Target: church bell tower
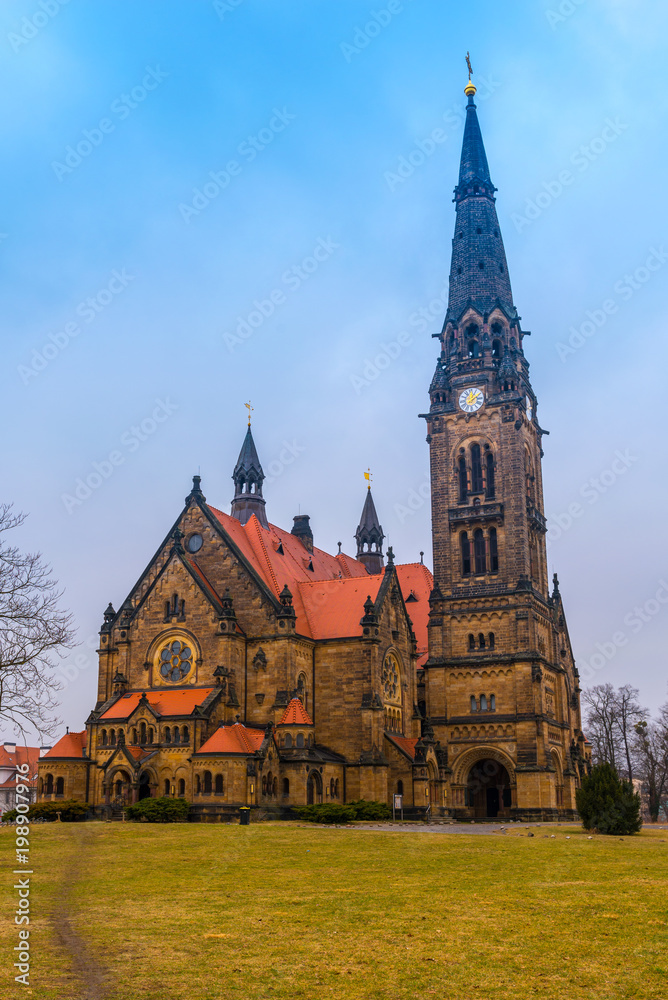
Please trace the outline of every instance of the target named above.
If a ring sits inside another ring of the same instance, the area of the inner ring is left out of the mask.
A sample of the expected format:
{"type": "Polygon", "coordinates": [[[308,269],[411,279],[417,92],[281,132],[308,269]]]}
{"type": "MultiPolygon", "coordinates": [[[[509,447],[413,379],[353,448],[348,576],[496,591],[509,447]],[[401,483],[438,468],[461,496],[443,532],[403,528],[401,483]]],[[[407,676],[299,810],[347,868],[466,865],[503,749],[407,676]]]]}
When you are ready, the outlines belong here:
{"type": "Polygon", "coordinates": [[[465,91],[468,98],[459,176],[454,199],[456,210],[447,312],[439,338],[440,351],[430,389],[430,408],[426,415],[431,471],[434,589],[431,597],[429,656],[425,666],[426,710],[438,741],[447,748],[442,807],[461,818],[573,816],[584,743],[580,727],[579,687],[557,584],[549,592],[541,466],[543,434],[524,350],[525,336],[514,302],[490,173],[474,100],[476,89],[470,79],[465,91]]]}

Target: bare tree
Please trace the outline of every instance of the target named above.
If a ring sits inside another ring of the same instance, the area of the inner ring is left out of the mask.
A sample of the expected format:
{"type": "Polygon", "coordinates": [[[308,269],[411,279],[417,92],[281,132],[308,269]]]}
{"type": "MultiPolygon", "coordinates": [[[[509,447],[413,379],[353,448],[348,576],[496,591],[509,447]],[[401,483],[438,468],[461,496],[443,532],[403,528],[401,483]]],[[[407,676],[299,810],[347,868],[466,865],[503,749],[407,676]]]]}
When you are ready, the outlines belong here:
{"type": "Polygon", "coordinates": [[[614,766],[618,773],[629,780],[633,780],[634,747],[637,737],[635,729],[636,723],[646,718],[648,713],[638,702],[638,690],[629,685],[625,685],[615,691],[611,683],[599,685],[585,691],[582,697],[587,710],[586,715],[587,735],[592,745],[592,753],[595,763],[607,762],[614,766]]]}
{"type": "Polygon", "coordinates": [[[4,533],[20,526],[25,520],[25,514],[14,513],[10,504],[0,504],[0,724],[9,725],[16,734],[27,735],[33,729],[42,737],[52,734],[59,722],[54,715],[57,704],[55,694],[61,686],[54,674],[55,658],[72,645],[74,637],[71,615],[60,608],[61,594],[49,568],[38,554],[27,554],[8,542],[4,533]]]}
{"type": "Polygon", "coordinates": [[[648,804],[651,820],[656,823],[662,805],[666,813],[668,807],[665,800],[668,789],[668,705],[663,705],[658,721],[644,719],[637,722],[634,727],[636,736],[634,748],[644,786],[648,796],[648,804]]]}

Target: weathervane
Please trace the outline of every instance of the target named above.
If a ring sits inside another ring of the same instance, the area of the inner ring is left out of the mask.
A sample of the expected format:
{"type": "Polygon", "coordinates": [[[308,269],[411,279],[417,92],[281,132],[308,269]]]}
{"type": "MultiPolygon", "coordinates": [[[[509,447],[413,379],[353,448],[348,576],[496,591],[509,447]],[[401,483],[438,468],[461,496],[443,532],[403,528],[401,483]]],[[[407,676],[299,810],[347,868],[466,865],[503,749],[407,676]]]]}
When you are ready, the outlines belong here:
{"type": "Polygon", "coordinates": [[[245,406],[248,410],[248,425],[250,429],[251,423],[251,413],[254,409],[252,406],[250,401],[244,404],[245,406]]]}
{"type": "Polygon", "coordinates": [[[368,489],[371,490],[372,473],[371,472],[369,467],[367,471],[367,472],[364,473],[364,478],[367,480],[368,484],[368,489]]]}
{"type": "Polygon", "coordinates": [[[467,50],[466,59],[467,67],[468,69],[469,81],[471,80],[472,72],[473,72],[470,59],[470,54],[467,50]]]}

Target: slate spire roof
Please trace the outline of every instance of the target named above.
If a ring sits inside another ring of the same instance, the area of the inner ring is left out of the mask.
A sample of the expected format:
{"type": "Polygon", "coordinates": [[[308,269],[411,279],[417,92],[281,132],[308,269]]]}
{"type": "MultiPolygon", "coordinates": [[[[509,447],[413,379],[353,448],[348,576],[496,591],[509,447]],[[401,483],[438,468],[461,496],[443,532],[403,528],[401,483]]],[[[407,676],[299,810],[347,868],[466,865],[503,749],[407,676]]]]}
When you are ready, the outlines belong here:
{"type": "Polygon", "coordinates": [[[235,485],[235,494],[232,502],[231,511],[232,515],[244,525],[254,513],[259,522],[264,528],[269,527],[265,510],[265,501],[262,495],[262,485],[265,477],[263,472],[249,424],[232,477],[235,485]]]}
{"type": "Polygon", "coordinates": [[[492,183],[473,93],[469,93],[460,165],[459,180],[455,190],[456,220],[449,285],[449,300],[445,323],[457,323],[466,309],[471,305],[485,318],[498,304],[510,319],[516,317],[504,247],[495,206],[494,193],[496,189],[492,183]]]}
{"type": "Polygon", "coordinates": [[[253,475],[259,479],[264,480],[264,475],[253,438],[250,426],[249,425],[232,477],[236,479],[239,474],[244,473],[248,476],[253,475]]]}
{"type": "Polygon", "coordinates": [[[385,537],[377,514],[370,487],[367,491],[360,521],[355,536],[357,543],[357,559],[366,565],[368,572],[373,573],[381,572],[383,564],[382,543],[385,537]]]}

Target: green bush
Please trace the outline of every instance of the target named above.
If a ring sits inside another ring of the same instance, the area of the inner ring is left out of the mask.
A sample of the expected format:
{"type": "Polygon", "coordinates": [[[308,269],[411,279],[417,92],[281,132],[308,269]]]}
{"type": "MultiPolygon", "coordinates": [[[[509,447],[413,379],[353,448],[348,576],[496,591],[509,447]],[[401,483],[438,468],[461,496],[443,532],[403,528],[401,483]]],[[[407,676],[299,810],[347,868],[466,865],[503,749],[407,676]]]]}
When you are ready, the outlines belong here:
{"type": "MultiPolygon", "coordinates": [[[[72,800],[65,801],[53,801],[31,804],[27,815],[29,821],[39,820],[57,821],[57,812],[61,812],[61,820],[65,822],[83,821],[87,816],[89,811],[89,805],[72,800]]],[[[14,821],[20,815],[13,809],[4,813],[2,818],[3,822],[14,821]]]]}
{"type": "Polygon", "coordinates": [[[335,824],[364,820],[385,820],[391,817],[391,808],[383,802],[358,800],[347,804],[327,803],[294,808],[298,818],[311,822],[335,824]]]}
{"type": "Polygon", "coordinates": [[[610,764],[604,763],[594,767],[590,773],[582,779],[582,787],[576,791],[576,805],[585,829],[612,835],[626,835],[638,832],[643,824],[640,815],[640,796],[634,792],[632,784],[619,778],[616,771],[610,764]]]}
{"type": "Polygon", "coordinates": [[[190,805],[185,799],[164,796],[159,798],[146,798],[125,808],[128,818],[132,820],[143,820],[155,823],[182,822],[187,821],[190,805]]]}

